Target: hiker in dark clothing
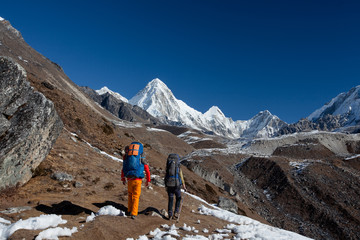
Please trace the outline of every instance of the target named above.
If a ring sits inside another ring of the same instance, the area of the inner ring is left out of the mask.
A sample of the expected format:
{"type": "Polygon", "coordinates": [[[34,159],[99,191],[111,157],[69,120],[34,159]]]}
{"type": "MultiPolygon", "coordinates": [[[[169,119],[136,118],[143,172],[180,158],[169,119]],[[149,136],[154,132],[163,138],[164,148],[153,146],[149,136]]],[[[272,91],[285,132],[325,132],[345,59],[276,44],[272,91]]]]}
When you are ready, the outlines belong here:
{"type": "Polygon", "coordinates": [[[165,181],[165,184],[168,195],[168,219],[177,219],[179,215],[180,206],[181,200],[181,188],[182,188],[186,191],[185,181],[184,180],[182,172],[180,168],[180,157],[176,154],[170,154],[168,157],[167,161],[165,181]],[[173,215],[174,195],[176,196],[175,209],[174,213],[173,215]]]}

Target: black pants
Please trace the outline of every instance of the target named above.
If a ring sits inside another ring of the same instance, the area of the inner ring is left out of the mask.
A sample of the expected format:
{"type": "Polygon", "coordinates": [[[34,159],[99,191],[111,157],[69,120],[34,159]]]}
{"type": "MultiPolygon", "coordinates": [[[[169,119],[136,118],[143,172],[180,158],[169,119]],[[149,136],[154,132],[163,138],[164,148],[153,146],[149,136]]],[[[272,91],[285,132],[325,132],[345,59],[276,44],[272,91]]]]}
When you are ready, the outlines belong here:
{"type": "Polygon", "coordinates": [[[173,215],[173,211],[174,195],[176,196],[175,211],[175,213],[178,213],[179,211],[181,199],[181,188],[180,186],[178,187],[167,187],[168,199],[168,212],[169,216],[171,216],[173,215]]]}

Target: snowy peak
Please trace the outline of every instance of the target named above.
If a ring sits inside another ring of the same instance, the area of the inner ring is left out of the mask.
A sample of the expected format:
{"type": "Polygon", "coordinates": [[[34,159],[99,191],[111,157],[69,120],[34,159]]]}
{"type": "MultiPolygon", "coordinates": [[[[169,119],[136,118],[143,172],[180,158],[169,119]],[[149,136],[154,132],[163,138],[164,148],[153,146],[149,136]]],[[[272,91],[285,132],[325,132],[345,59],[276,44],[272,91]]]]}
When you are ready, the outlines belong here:
{"type": "Polygon", "coordinates": [[[276,118],[278,119],[278,117],[274,115],[273,115],[267,110],[263,111],[262,111],[257,114],[252,118],[249,120],[254,121],[260,121],[265,122],[273,119],[276,118]]]}
{"type": "Polygon", "coordinates": [[[156,78],[147,84],[147,86],[141,91],[139,92],[144,93],[146,93],[148,96],[149,94],[157,96],[164,95],[167,97],[172,97],[173,95],[171,91],[164,82],[157,78],[156,78]]]}
{"type": "Polygon", "coordinates": [[[171,91],[160,79],[156,78],[157,79],[154,79],[146,85],[146,87],[137,93],[134,97],[130,99],[129,103],[140,106],[148,106],[150,102],[149,101],[153,99],[153,100],[157,100],[157,98],[165,98],[170,99],[173,95],[171,91]]]}
{"type": "Polygon", "coordinates": [[[360,122],[360,85],[353,88],[347,93],[341,93],[333,99],[328,103],[308,116],[308,120],[315,121],[328,115],[339,116],[346,122],[345,126],[349,126],[357,124],[360,122]]]}
{"type": "Polygon", "coordinates": [[[174,95],[168,87],[160,79],[156,78],[149,82],[146,87],[139,92],[132,98],[130,99],[129,103],[133,105],[137,105],[147,111],[152,115],[161,119],[165,122],[179,122],[183,125],[187,125],[191,123],[189,116],[201,114],[187,105],[183,101],[176,99],[174,95]]]}
{"type": "Polygon", "coordinates": [[[0,21],[4,21],[5,19],[0,16],[0,21]]]}
{"type": "Polygon", "coordinates": [[[168,91],[169,89],[166,84],[159,79],[160,78],[156,78],[154,79],[148,83],[147,87],[156,89],[168,91]]]}
{"type": "Polygon", "coordinates": [[[208,118],[206,119],[212,118],[216,118],[221,119],[226,118],[223,112],[216,106],[212,106],[205,114],[204,112],[204,117],[208,118]]]}
{"type": "Polygon", "coordinates": [[[100,95],[102,95],[108,93],[117,99],[122,101],[124,102],[128,102],[128,100],[124,97],[118,93],[116,92],[111,91],[110,89],[105,86],[100,89],[101,90],[96,90],[96,92],[100,95]]]}

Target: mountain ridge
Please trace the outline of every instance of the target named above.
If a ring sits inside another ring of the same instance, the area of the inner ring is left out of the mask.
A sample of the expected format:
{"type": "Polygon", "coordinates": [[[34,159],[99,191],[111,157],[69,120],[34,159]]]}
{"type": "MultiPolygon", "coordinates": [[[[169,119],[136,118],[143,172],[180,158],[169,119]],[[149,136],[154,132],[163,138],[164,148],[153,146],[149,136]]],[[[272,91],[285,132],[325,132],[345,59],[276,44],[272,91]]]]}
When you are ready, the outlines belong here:
{"type": "Polygon", "coordinates": [[[284,127],[278,131],[277,135],[291,134],[297,132],[304,132],[316,130],[325,131],[333,131],[349,133],[360,133],[360,85],[357,86],[352,88],[348,92],[344,92],[339,94],[321,107],[317,109],[306,118],[301,119],[297,122],[284,127]]]}
{"type": "MultiPolygon", "coordinates": [[[[164,82],[157,78],[156,78],[151,81],[133,97],[128,102],[133,105],[136,105],[142,108],[165,123],[173,125],[185,126],[193,128],[207,133],[211,133],[233,139],[241,138],[272,137],[281,128],[287,124],[281,120],[276,116],[271,114],[268,110],[262,111],[249,120],[240,120],[234,121],[223,113],[218,106],[211,106],[204,114],[191,107],[181,100],[178,100],[164,82]]],[[[110,90],[106,92],[116,95],[118,94],[110,90]]],[[[99,94],[100,90],[97,91],[99,94]]]]}

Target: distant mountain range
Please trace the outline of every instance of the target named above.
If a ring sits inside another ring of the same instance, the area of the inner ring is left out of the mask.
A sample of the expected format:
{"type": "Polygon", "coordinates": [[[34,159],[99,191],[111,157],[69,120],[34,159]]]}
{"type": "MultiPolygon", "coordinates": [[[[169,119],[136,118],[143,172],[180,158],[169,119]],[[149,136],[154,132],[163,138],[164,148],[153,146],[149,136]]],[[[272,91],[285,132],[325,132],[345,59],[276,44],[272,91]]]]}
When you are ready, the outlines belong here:
{"type": "MultiPolygon", "coordinates": [[[[159,79],[155,79],[148,83],[146,87],[140,91],[132,98],[128,101],[131,105],[138,106],[145,110],[153,116],[157,118],[163,123],[173,125],[190,127],[210,134],[214,134],[230,138],[243,138],[272,137],[281,128],[287,125],[276,116],[272,115],[269,111],[263,111],[259,113],[251,119],[246,121],[234,121],[230,118],[226,117],[218,107],[213,106],[204,114],[192,108],[182,101],[177,99],[169,88],[159,79]]],[[[116,98],[126,102],[127,100],[118,93],[116,93],[105,87],[95,92],[102,95],[109,94],[116,98]]]]}
{"type": "Polygon", "coordinates": [[[146,122],[160,123],[181,126],[185,126],[199,130],[210,134],[214,134],[232,139],[243,138],[248,139],[264,137],[269,137],[298,132],[317,130],[332,131],[336,130],[339,131],[358,132],[360,121],[360,86],[355,87],[348,92],[340,94],[322,107],[315,111],[306,118],[300,120],[296,123],[292,124],[288,124],[266,110],[260,112],[249,120],[242,120],[234,121],[230,118],[225,116],[221,110],[216,106],[211,107],[207,112],[202,113],[189,106],[184,102],[177,99],[169,88],[161,80],[156,78],[147,84],[145,88],[138,92],[135,96],[128,100],[120,94],[110,90],[106,86],[95,92],[101,96],[111,96],[121,102],[129,103],[130,106],[138,106],[143,109],[155,118],[149,121],[150,117],[145,117],[146,122]],[[156,117],[159,121],[155,121],[156,117]]]}

